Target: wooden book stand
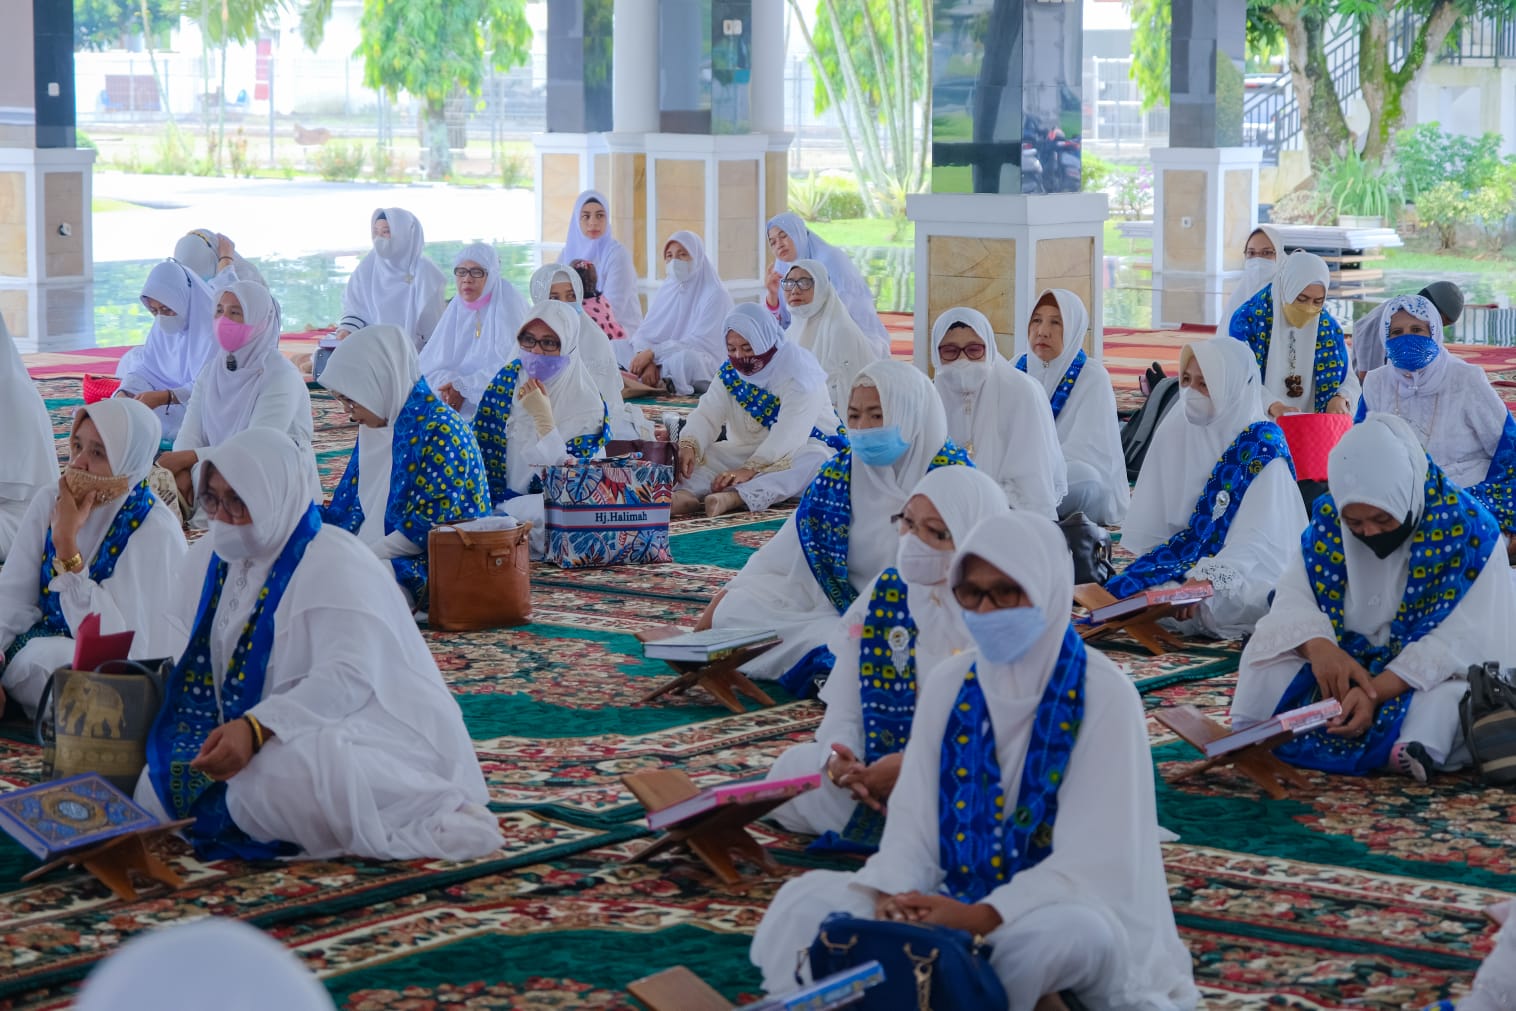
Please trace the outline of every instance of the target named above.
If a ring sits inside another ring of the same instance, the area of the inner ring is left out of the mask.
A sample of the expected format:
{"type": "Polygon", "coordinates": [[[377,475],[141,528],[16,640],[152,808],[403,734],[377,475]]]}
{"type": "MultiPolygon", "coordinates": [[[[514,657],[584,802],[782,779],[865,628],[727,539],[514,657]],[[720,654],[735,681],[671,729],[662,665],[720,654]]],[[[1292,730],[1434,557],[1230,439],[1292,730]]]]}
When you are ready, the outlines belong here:
{"type": "Polygon", "coordinates": [[[695,973],[683,966],[678,966],[632,982],[627,986],[631,995],[652,1011],[730,1011],[734,1006],[695,973]]]}
{"type": "MultiPolygon", "coordinates": [[[[1272,755],[1273,749],[1294,736],[1288,731],[1271,738],[1215,758],[1207,758],[1168,778],[1169,783],[1177,783],[1198,773],[1220,766],[1232,766],[1256,783],[1273,799],[1285,799],[1288,786],[1309,787],[1309,782],[1298,770],[1272,755]]],[[[1206,743],[1229,735],[1229,730],[1203,714],[1192,705],[1157,710],[1154,715],[1157,720],[1203,753],[1206,743]]]]}
{"type": "Polygon", "coordinates": [[[104,884],[117,897],[125,901],[134,901],[139,896],[130,879],[134,873],[178,891],[184,884],[173,870],[151,852],[148,845],[163,836],[193,824],[194,818],[161,824],[113,838],[101,844],[59,857],[33,870],[20,878],[24,882],[30,882],[56,869],[67,866],[80,866],[104,884]]]}
{"type": "MultiPolygon", "coordinates": [[[[1157,624],[1158,620],[1171,616],[1174,612],[1172,605],[1160,604],[1121,618],[1099,624],[1079,624],[1075,626],[1081,638],[1088,643],[1124,631],[1155,656],[1184,647],[1182,640],[1157,624]]],[[[1119,600],[1097,583],[1077,584],[1074,593],[1074,602],[1090,610],[1116,603],[1119,600]]]]}
{"type": "MultiPolygon", "coordinates": [[[[638,704],[647,704],[666,694],[685,696],[692,687],[701,686],[736,715],[748,711],[738,696],[745,696],[764,706],[773,706],[775,701],[738,670],[740,666],[780,644],[776,641],[755,646],[742,648],[714,662],[665,660],[678,674],[639,700],[638,704]]],[[[636,633],[636,638],[643,643],[654,642],[686,633],[685,629],[669,626],[636,633]]]]}
{"type": "MultiPolygon", "coordinates": [[[[737,858],[753,864],[769,875],[779,873],[778,865],[762,846],[749,834],[745,826],[792,798],[784,798],[721,805],[677,824],[625,862],[642,863],[663,852],[685,846],[727,885],[739,884],[744,879],[736,866],[737,858]]],[[[676,770],[656,770],[622,776],[622,782],[650,813],[696,796],[700,791],[683,771],[676,770]]]]}

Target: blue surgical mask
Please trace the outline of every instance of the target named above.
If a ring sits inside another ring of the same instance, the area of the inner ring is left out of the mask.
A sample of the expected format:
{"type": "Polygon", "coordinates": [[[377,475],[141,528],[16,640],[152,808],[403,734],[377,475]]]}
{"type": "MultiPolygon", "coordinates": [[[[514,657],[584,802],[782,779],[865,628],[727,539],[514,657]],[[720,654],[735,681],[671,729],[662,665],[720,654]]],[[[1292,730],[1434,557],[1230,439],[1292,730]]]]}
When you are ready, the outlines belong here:
{"type": "Polygon", "coordinates": [[[582,314],[584,311],[584,307],[582,302],[576,300],[566,304],[571,305],[576,312],[582,314]]]}
{"type": "Polygon", "coordinates": [[[1010,664],[1021,658],[1047,629],[1047,620],[1039,608],[1030,605],[1022,607],[996,610],[985,612],[963,610],[961,616],[983,659],[993,663],[1010,664]]]}
{"type": "Polygon", "coordinates": [[[570,358],[559,355],[543,355],[521,350],[520,355],[523,365],[523,370],[529,378],[544,382],[549,381],[558,375],[570,362],[570,358]]]}
{"type": "Polygon", "coordinates": [[[848,434],[853,453],[866,465],[877,467],[887,467],[899,460],[910,446],[903,438],[897,425],[876,428],[852,429],[848,434]]]}
{"type": "Polygon", "coordinates": [[[1439,346],[1432,337],[1418,334],[1403,334],[1388,339],[1385,346],[1388,360],[1397,369],[1409,372],[1419,371],[1431,363],[1437,355],[1439,346]]]}

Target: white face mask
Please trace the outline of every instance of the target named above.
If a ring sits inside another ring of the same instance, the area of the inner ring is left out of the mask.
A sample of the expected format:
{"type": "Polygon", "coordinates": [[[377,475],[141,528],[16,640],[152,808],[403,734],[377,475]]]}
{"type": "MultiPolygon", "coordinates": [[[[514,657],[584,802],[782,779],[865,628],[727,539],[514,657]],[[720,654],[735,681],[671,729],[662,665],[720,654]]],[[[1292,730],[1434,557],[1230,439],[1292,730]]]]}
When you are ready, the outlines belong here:
{"type": "Polygon", "coordinates": [[[376,253],[382,258],[388,258],[392,251],[393,242],[392,237],[384,236],[380,236],[373,239],[373,247],[376,253]]]}
{"type": "Polygon", "coordinates": [[[901,538],[897,551],[897,567],[901,575],[908,583],[918,585],[939,585],[945,583],[949,575],[954,554],[951,549],[937,549],[924,542],[915,533],[908,533],[901,538]]]}
{"type": "Polygon", "coordinates": [[[233,525],[212,518],[209,522],[209,530],[214,552],[225,561],[245,560],[254,556],[258,550],[254,527],[252,523],[233,525]]]}
{"type": "Polygon", "coordinates": [[[182,313],[173,315],[159,315],[155,317],[157,324],[163,333],[170,335],[178,334],[184,330],[187,322],[186,318],[182,313]]]}
{"type": "Polygon", "coordinates": [[[1185,387],[1180,390],[1180,400],[1186,418],[1192,425],[1203,426],[1208,424],[1216,417],[1216,406],[1211,397],[1198,391],[1192,387],[1185,387]]]}
{"type": "Polygon", "coordinates": [[[682,283],[688,280],[693,274],[694,265],[692,261],[675,258],[667,261],[666,266],[667,276],[678,283],[682,283]]]}
{"type": "Polygon", "coordinates": [[[944,363],[937,367],[935,381],[940,387],[953,394],[969,394],[979,392],[989,374],[988,368],[982,367],[987,365],[988,359],[977,362],[961,357],[955,361],[944,363]]]}

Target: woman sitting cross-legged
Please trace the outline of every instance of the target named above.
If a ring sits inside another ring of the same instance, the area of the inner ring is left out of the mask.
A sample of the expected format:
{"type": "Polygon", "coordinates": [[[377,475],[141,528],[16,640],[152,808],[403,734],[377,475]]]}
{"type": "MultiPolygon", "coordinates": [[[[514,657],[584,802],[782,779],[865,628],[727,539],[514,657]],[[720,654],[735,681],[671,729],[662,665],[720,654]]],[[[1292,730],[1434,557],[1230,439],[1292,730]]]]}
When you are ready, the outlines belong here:
{"type": "Polygon", "coordinates": [[[160,816],[195,819],[186,833],[202,859],[353,856],[377,859],[468,859],[492,853],[502,844],[497,821],[489,812],[486,786],[461,713],[410,616],[390,569],[348,532],[324,524],[300,477],[303,461],[286,434],[253,428],[208,451],[198,474],[200,500],[210,519],[210,533],[192,548],[158,621],[176,639],[181,658],[164,686],[163,706],[152,728],[135,800],[160,816]]]}
{"type": "Polygon", "coordinates": [[[130,655],[134,658],[160,658],[171,654],[170,642],[152,622],[187,546],[178,519],[154,494],[147,482],[162,430],[152,410],[138,401],[120,397],[84,407],[77,412],[70,440],[71,460],[55,487],[36,493],[23,517],[0,577],[0,646],[4,655],[0,686],[31,715],[51,674],[74,660],[74,631],[88,614],[100,613],[102,633],[136,632],[130,655]]]}
{"type": "Polygon", "coordinates": [[[758,512],[804,491],[830,456],[848,445],[827,393],[826,376],[810,353],[789,343],[772,316],[754,303],[744,303],[729,314],[724,322],[728,358],[682,429],[679,444],[678,484],[672,504],[675,515],[692,512],[703,502],[707,515],[713,516],[743,508],[758,512]]]}
{"type": "Polygon", "coordinates": [[[698,236],[688,231],[677,231],[665,242],[664,260],[667,277],[653,297],[645,319],[631,340],[615,346],[629,375],[646,387],[667,386],[676,394],[702,393],[711,385],[722,356],[723,321],[735,306],[698,236]]]}
{"type": "Polygon", "coordinates": [[[414,347],[397,326],[373,326],[357,331],[335,349],[320,379],[360,426],[357,443],[330,505],[322,511],[323,522],[354,532],[380,559],[388,561],[411,606],[423,612],[427,608],[428,538],[432,527],[478,518],[490,513],[489,486],[481,453],[469,424],[438,398],[421,375],[414,347]]]}
{"type": "Polygon", "coordinates": [[[946,310],[932,326],[935,384],[943,402],[951,437],[972,456],[977,467],[991,475],[1001,486],[1011,508],[1031,510],[1056,520],[1058,507],[1067,493],[1066,465],[1048,398],[1039,384],[1000,356],[989,320],[972,308],[959,307],[946,310]]]}
{"type": "Polygon", "coordinates": [[[961,538],[947,579],[976,649],[944,659],[923,683],[878,852],[858,872],[812,871],[782,886],[755,933],[750,955],[771,995],[794,991],[798,952],[809,947],[830,913],[950,927],[983,937],[1012,1011],[1029,1011],[1045,996],[1069,990],[1090,1008],[1188,1009],[1197,1005],[1190,958],[1176,930],[1159,846],[1152,763],[1142,706],[1130,680],[1098,650],[1087,649],[1066,618],[1074,581],[1071,560],[1056,526],[1043,516],[1015,511],[986,520],[961,538]]]}
{"type": "Polygon", "coordinates": [[[1147,589],[1185,582],[1210,582],[1215,596],[1181,611],[1179,625],[1184,633],[1226,638],[1248,635],[1268,609],[1268,600],[1307,521],[1284,436],[1275,423],[1266,419],[1256,364],[1247,346],[1226,336],[1187,345],[1180,354],[1180,410],[1171,410],[1160,423],[1145,459],[1122,530],[1122,545],[1140,556],[1105,586],[1120,599],[1147,589]]]}
{"type": "Polygon", "coordinates": [[[517,358],[499,371],[483,396],[472,426],[484,459],[494,510],[534,524],[530,534],[534,557],[541,558],[545,550],[544,509],[540,480],[543,468],[602,456],[610,434],[608,407],[577,354],[580,315],[561,302],[549,301],[533,305],[515,341],[521,350],[517,358]]]}
{"type": "Polygon", "coordinates": [[[797,513],[748,561],[706,613],[715,628],[774,628],[784,641],[742,668],[750,676],[771,680],[782,678],[798,691],[830,669],[831,654],[825,647],[841,614],[896,556],[898,547],[897,517],[918,481],[929,471],[948,465],[972,465],[966,454],[949,440],[942,405],[931,382],[921,371],[904,362],[878,361],[861,370],[850,395],[846,430],[852,446],[831,458],[804,492],[797,513]]]}
{"type": "Polygon", "coordinates": [[[1504,668],[1516,663],[1516,602],[1499,528],[1489,512],[1427,457],[1410,426],[1397,416],[1375,413],[1345,434],[1328,456],[1328,493],[1316,500],[1309,524],[1278,585],[1271,607],[1244,650],[1231,714],[1234,727],[1244,727],[1326,697],[1338,699],[1344,712],[1332,726],[1285,743],[1275,753],[1293,764],[1324,771],[1359,775],[1387,767],[1424,781],[1431,769],[1457,767],[1468,761],[1460,730],[1459,705],[1467,690],[1464,673],[1470,665],[1494,661],[1504,668]]]}
{"type": "Polygon", "coordinates": [[[929,473],[916,485],[900,516],[897,559],[855,601],[835,627],[829,647],[837,660],[820,695],[827,708],[814,740],[789,747],[776,761],[767,778],[783,779],[820,771],[828,777],[821,789],[801,795],[775,811],[771,817],[792,831],[823,835],[822,846],[873,849],[878,844],[883,812],[899,773],[902,751],[909,736],[913,714],[926,680],[948,656],[972,646],[946,581],[957,541],[981,522],[1008,510],[1001,487],[982,470],[948,466],[929,473]]]}
{"type": "Polygon", "coordinates": [[[488,243],[473,243],[460,250],[453,267],[457,295],[448,304],[425,346],[420,350],[420,369],[438,397],[468,420],[473,418],[484,391],[501,367],[515,358],[514,336],[523,320],[527,305],[510,281],[502,276],[497,251],[488,243]]]}

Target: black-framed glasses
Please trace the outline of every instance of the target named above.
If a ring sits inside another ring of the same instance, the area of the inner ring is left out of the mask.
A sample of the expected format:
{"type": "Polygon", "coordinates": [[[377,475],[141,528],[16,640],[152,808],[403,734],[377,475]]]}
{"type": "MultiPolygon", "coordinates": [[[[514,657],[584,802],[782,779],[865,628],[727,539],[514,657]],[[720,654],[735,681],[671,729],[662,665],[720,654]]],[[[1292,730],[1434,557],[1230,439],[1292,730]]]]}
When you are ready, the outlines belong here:
{"type": "Polygon", "coordinates": [[[938,347],[939,358],[945,363],[955,361],[962,357],[972,361],[978,361],[983,360],[986,354],[986,346],[982,344],[973,344],[965,346],[949,345],[945,344],[938,347]]]}
{"type": "Polygon", "coordinates": [[[780,283],[782,288],[788,291],[791,290],[810,291],[814,288],[815,284],[814,280],[809,278],[784,278],[780,283]]]}
{"type": "Polygon", "coordinates": [[[903,534],[907,533],[914,534],[924,533],[942,544],[951,540],[951,534],[946,530],[936,530],[920,525],[903,513],[897,513],[890,518],[892,524],[896,526],[898,531],[903,534]]]}
{"type": "Polygon", "coordinates": [[[522,334],[517,339],[518,345],[525,350],[538,350],[548,353],[561,351],[561,341],[555,337],[538,338],[530,334],[522,334]]]}
{"type": "Polygon", "coordinates": [[[1003,585],[988,589],[964,583],[953,586],[953,595],[961,607],[969,611],[977,610],[981,605],[988,598],[995,609],[1003,610],[1027,606],[1028,602],[1023,588],[1003,585]]]}
{"type": "Polygon", "coordinates": [[[482,279],[488,276],[488,271],[482,268],[466,268],[461,266],[453,268],[453,276],[460,281],[466,277],[477,280],[482,279]]]}
{"type": "Polygon", "coordinates": [[[223,497],[212,491],[206,490],[199,495],[199,503],[208,516],[214,517],[223,512],[235,522],[240,522],[248,517],[247,505],[240,498],[233,494],[223,497]]]}

